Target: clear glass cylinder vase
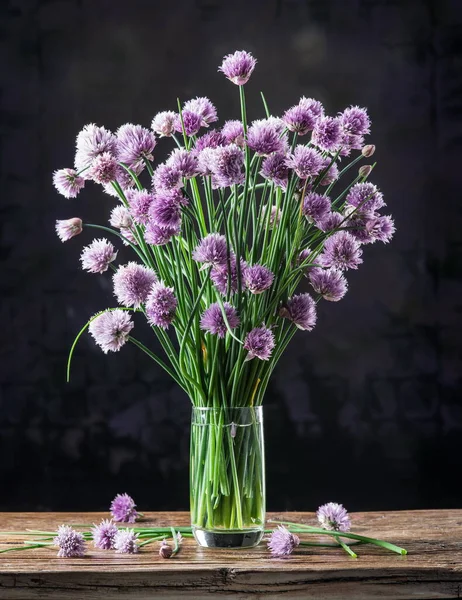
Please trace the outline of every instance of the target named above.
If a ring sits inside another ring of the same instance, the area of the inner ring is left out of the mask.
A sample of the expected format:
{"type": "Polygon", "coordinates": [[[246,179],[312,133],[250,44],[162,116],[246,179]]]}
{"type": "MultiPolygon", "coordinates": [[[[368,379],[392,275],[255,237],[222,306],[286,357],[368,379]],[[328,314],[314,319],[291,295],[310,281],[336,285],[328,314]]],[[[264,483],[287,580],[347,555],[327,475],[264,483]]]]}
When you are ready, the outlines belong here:
{"type": "Polygon", "coordinates": [[[263,421],[263,410],[261,406],[244,408],[193,408],[192,415],[190,455],[190,502],[192,527],[195,539],[201,546],[230,548],[249,547],[257,545],[263,537],[265,518],[265,475],[263,421]]]}

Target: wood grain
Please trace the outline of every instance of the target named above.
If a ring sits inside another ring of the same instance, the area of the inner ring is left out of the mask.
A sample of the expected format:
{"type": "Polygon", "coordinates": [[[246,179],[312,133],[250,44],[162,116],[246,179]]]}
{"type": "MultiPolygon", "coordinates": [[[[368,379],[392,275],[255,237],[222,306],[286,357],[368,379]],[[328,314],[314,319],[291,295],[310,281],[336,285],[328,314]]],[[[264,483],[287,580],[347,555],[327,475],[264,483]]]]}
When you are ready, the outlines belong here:
{"type": "MultiPolygon", "coordinates": [[[[358,513],[352,515],[355,532],[387,540],[406,548],[410,553],[404,557],[370,546],[358,546],[359,560],[349,558],[341,549],[302,548],[288,559],[271,559],[263,543],[257,548],[231,551],[201,549],[191,540],[186,540],[180,553],[172,559],[166,561],[158,556],[156,544],[149,545],[137,555],[119,555],[90,548],[86,557],[79,559],[57,559],[55,549],[41,549],[0,554],[0,599],[16,600],[43,598],[105,600],[116,598],[152,599],[193,598],[232,598],[240,600],[258,599],[273,600],[281,598],[372,599],[428,599],[461,598],[462,591],[462,510],[418,511],[358,513]]],[[[59,524],[98,523],[106,513],[0,513],[0,530],[55,529],[59,524]]],[[[143,522],[146,526],[189,525],[189,513],[147,513],[143,522]]],[[[314,513],[272,513],[270,517],[314,524],[314,513]]],[[[0,538],[0,549],[16,543],[21,539],[9,536],[0,538]]]]}

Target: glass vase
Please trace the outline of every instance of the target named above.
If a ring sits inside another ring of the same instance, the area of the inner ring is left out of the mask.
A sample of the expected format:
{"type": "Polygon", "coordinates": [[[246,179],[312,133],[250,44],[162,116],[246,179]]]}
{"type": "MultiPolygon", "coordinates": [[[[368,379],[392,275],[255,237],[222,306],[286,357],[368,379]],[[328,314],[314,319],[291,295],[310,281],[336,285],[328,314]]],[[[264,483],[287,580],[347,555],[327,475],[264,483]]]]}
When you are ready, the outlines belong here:
{"type": "Polygon", "coordinates": [[[192,528],[196,541],[203,547],[228,548],[251,547],[257,545],[263,537],[265,518],[265,476],[263,422],[263,410],[261,406],[245,408],[193,408],[192,415],[190,457],[190,500],[192,528]]]}

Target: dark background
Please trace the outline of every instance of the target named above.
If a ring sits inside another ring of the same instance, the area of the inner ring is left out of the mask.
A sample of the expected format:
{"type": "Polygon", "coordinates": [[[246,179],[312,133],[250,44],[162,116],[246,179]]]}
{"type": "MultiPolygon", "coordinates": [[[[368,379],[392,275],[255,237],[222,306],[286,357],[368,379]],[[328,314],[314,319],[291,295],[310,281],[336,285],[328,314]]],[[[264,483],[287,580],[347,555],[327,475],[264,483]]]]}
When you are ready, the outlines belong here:
{"type": "MultiPolygon", "coordinates": [[[[298,334],[277,369],[266,400],[268,508],[312,510],[325,501],[343,502],[350,510],[458,507],[460,503],[462,405],[460,401],[462,330],[462,232],[460,180],[462,157],[462,5],[458,0],[206,0],[165,2],[134,0],[1,0],[1,210],[0,509],[105,509],[116,492],[128,491],[142,509],[188,509],[189,402],[160,370],[132,346],[105,357],[86,335],[77,349],[71,384],[64,383],[67,352],[78,329],[99,309],[113,305],[110,277],[82,274],[77,260],[82,246],[91,240],[90,230],[63,246],[54,233],[54,219],[79,216],[88,221],[104,222],[114,201],[91,185],[75,200],[65,200],[51,186],[51,172],[73,164],[75,134],[89,121],[115,128],[128,120],[148,126],[157,110],[176,109],[176,100],[207,94],[218,106],[221,122],[238,116],[238,90],[216,71],[224,54],[243,48],[252,51],[260,62],[246,90],[251,118],[264,115],[258,93],[264,89],[272,114],[279,114],[303,95],[318,97],[332,114],[353,103],[370,108],[378,165],[371,179],[382,189],[399,229],[391,245],[366,246],[363,268],[348,275],[351,290],[340,304],[323,303],[315,332],[298,334]]],[[[171,148],[169,140],[160,142],[158,157],[171,148]]]]}

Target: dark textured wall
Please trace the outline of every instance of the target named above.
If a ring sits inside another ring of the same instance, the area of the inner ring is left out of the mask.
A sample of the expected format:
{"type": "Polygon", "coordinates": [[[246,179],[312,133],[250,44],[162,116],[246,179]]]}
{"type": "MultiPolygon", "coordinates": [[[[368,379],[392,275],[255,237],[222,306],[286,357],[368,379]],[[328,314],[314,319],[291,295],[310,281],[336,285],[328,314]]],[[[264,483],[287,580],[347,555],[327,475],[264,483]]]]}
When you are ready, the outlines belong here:
{"type": "Polygon", "coordinates": [[[350,104],[368,105],[374,123],[371,141],[377,145],[378,166],[372,179],[383,189],[399,230],[391,245],[366,247],[364,267],[348,276],[351,290],[341,303],[322,305],[315,332],[299,333],[281,362],[268,393],[266,411],[269,509],[314,509],[321,501],[343,501],[350,509],[456,507],[460,502],[462,406],[460,398],[462,333],[461,312],[462,235],[460,169],[462,162],[462,9],[459,0],[177,0],[169,3],[144,0],[1,0],[1,226],[0,487],[0,509],[104,509],[116,491],[132,492],[142,509],[188,508],[189,403],[157,367],[131,347],[106,358],[86,336],[77,350],[71,385],[65,383],[66,354],[75,334],[90,315],[112,303],[110,278],[82,274],[78,262],[81,245],[91,239],[89,231],[63,247],[54,234],[54,220],[78,215],[89,221],[105,221],[113,200],[94,187],[72,202],[57,195],[50,182],[53,169],[72,165],[74,135],[91,120],[114,129],[125,120],[149,125],[154,114],[194,95],[208,95],[217,103],[222,119],[238,116],[238,90],[215,71],[223,55],[237,48],[249,49],[260,61],[247,89],[251,118],[262,114],[258,91],[265,90],[272,112],[277,114],[304,95],[320,98],[332,114],[350,104]]]}

